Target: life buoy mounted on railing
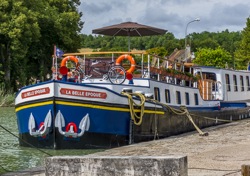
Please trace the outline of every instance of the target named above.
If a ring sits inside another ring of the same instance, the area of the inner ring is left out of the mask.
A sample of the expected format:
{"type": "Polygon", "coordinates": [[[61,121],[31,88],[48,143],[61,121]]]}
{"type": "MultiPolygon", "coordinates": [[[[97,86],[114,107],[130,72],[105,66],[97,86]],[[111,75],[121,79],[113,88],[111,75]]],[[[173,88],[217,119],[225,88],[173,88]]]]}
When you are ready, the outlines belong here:
{"type": "Polygon", "coordinates": [[[124,55],[119,56],[116,60],[116,65],[121,65],[121,63],[124,59],[128,59],[130,62],[131,66],[129,70],[126,71],[132,74],[135,69],[136,63],[133,57],[129,55],[126,54],[124,55]]]}
{"type": "Polygon", "coordinates": [[[62,59],[60,68],[59,72],[63,75],[67,75],[68,71],[68,68],[66,66],[66,62],[70,60],[71,61],[75,62],[76,66],[76,68],[79,64],[78,58],[77,58],[74,56],[68,56],[62,59]]]}
{"type": "Polygon", "coordinates": [[[64,58],[63,59],[61,62],[61,67],[66,66],[66,62],[69,60],[74,61],[76,65],[78,65],[78,61],[79,62],[77,58],[74,56],[68,56],[64,58]]]}

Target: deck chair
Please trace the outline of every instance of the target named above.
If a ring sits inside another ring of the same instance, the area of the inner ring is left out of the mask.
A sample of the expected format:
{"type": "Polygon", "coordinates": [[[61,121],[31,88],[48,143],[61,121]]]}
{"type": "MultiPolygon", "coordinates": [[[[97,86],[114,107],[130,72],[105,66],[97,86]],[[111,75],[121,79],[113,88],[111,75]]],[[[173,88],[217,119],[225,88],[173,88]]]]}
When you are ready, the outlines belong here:
{"type": "Polygon", "coordinates": [[[157,67],[157,64],[158,58],[154,56],[152,59],[151,66],[152,67],[157,67]]]}

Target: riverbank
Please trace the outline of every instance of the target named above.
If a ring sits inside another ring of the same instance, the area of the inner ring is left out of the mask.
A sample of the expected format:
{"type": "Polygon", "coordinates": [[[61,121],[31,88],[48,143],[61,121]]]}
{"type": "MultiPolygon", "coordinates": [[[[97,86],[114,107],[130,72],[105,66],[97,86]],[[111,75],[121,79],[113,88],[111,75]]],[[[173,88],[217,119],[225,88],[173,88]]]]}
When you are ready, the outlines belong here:
{"type": "Polygon", "coordinates": [[[0,107],[14,107],[15,103],[14,104],[15,100],[15,93],[4,93],[4,92],[0,87],[0,107]]]}
{"type": "MultiPolygon", "coordinates": [[[[243,120],[226,124],[209,128],[203,129],[204,132],[208,132],[209,136],[199,136],[197,132],[193,132],[171,137],[165,139],[141,143],[108,150],[88,155],[89,156],[150,156],[152,155],[157,156],[180,155],[185,155],[188,159],[188,176],[221,176],[225,175],[230,176],[241,176],[241,165],[250,165],[250,154],[249,150],[250,146],[250,119],[243,120]]],[[[35,175],[32,172],[28,175],[35,175]]],[[[39,176],[46,175],[40,173],[39,176]]]]}

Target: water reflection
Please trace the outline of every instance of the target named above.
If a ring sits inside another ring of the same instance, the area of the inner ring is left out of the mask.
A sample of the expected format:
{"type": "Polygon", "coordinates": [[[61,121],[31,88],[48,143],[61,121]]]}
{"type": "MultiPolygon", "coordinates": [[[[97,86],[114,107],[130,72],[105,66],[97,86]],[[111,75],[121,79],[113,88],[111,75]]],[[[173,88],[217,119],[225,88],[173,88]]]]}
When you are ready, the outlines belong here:
{"type": "MultiPolygon", "coordinates": [[[[44,158],[49,156],[48,155],[34,148],[22,147],[19,146],[18,139],[4,129],[0,127],[0,174],[12,171],[16,171],[38,166],[44,166],[44,158]]],[[[15,111],[13,107],[3,108],[0,107],[0,125],[8,130],[15,135],[18,136],[18,132],[16,120],[15,111]]],[[[43,151],[52,155],[84,155],[97,152],[102,150],[56,150],[44,149],[43,151]]]]}

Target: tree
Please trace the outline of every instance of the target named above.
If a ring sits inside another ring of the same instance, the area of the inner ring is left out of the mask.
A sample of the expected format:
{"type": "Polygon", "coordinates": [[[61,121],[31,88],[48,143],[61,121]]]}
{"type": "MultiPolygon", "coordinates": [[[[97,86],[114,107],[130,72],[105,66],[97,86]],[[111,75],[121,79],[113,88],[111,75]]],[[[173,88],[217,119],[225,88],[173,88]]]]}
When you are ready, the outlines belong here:
{"type": "Polygon", "coordinates": [[[82,28],[83,23],[80,20],[81,16],[76,7],[80,5],[80,0],[42,0],[38,1],[22,0],[0,0],[0,62],[3,66],[5,74],[5,80],[6,88],[14,87],[17,80],[22,84],[28,84],[30,77],[37,77],[43,80],[46,71],[50,70],[51,64],[51,56],[53,52],[53,45],[56,44],[66,51],[73,52],[80,48],[80,39],[79,34],[82,28]]]}
{"type": "Polygon", "coordinates": [[[167,56],[168,53],[167,52],[165,48],[163,47],[155,47],[157,48],[152,48],[148,50],[147,49],[147,53],[154,55],[157,55],[163,57],[167,56]]]}
{"type": "MultiPolygon", "coordinates": [[[[4,81],[4,72],[0,70],[0,86],[1,88],[1,83],[5,82],[4,81]]],[[[0,68],[2,68],[2,64],[0,64],[0,68]]]]}
{"type": "MultiPolygon", "coordinates": [[[[45,73],[50,72],[51,62],[51,56],[53,52],[53,45],[55,44],[66,52],[76,52],[78,48],[80,48],[81,43],[79,35],[82,28],[83,24],[80,20],[82,14],[77,12],[77,6],[81,4],[79,0],[48,0],[50,1],[43,0],[45,4],[46,9],[46,13],[44,15],[44,10],[39,11],[39,15],[38,21],[40,28],[41,36],[42,36],[39,42],[34,42],[30,50],[30,55],[29,60],[35,65],[40,66],[39,73],[35,72],[35,70],[32,73],[36,75],[29,75],[35,77],[39,77],[39,79],[44,80],[45,73]]],[[[34,69],[33,67],[28,69],[34,69]]]]}
{"type": "Polygon", "coordinates": [[[192,61],[195,63],[199,65],[210,66],[218,67],[223,68],[225,68],[226,65],[232,66],[232,58],[229,52],[226,51],[220,47],[216,48],[218,49],[203,48],[199,48],[196,53],[196,58],[192,61]]]}
{"type": "Polygon", "coordinates": [[[242,34],[242,41],[241,39],[240,45],[235,52],[235,54],[236,68],[241,69],[246,69],[248,64],[250,61],[250,18],[247,18],[246,27],[243,29],[242,34]]]}
{"type": "MultiPolygon", "coordinates": [[[[30,45],[32,40],[36,40],[40,37],[39,28],[37,21],[36,15],[34,15],[24,3],[20,0],[11,0],[13,1],[5,0],[1,0],[0,5],[0,17],[1,21],[0,26],[0,54],[1,62],[3,66],[3,70],[5,73],[4,81],[6,89],[11,89],[11,71],[13,68],[14,64],[18,59],[22,59],[26,60],[25,56],[28,50],[29,45],[30,45]]],[[[26,63],[24,60],[24,66],[26,63]]]]}

